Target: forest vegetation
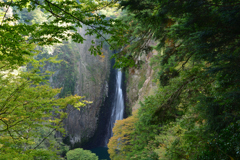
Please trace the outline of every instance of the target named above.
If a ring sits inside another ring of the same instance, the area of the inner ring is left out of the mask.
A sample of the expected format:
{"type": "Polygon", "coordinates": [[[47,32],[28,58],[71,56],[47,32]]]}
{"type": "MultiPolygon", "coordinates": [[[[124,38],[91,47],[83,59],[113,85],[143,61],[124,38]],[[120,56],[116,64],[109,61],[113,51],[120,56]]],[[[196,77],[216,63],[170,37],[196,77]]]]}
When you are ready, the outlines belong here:
{"type": "Polygon", "coordinates": [[[147,97],[141,102],[141,106],[136,113],[126,119],[118,121],[113,130],[113,136],[108,144],[110,156],[112,160],[130,159],[140,160],[153,160],[157,159],[166,160],[196,159],[201,160],[235,160],[240,159],[240,111],[239,104],[240,92],[239,88],[240,80],[239,52],[240,34],[239,29],[240,3],[236,0],[183,0],[121,0],[120,4],[125,13],[120,18],[123,24],[122,26],[114,26],[119,30],[112,35],[112,44],[121,48],[121,52],[114,56],[117,60],[116,67],[126,68],[137,67],[140,63],[136,63],[139,57],[154,50],[159,53],[151,59],[151,64],[155,72],[155,78],[158,88],[155,94],[147,97]],[[114,41],[116,37],[121,37],[121,41],[114,41]],[[157,45],[151,45],[151,41],[157,43],[157,45]]]}
{"type": "MultiPolygon", "coordinates": [[[[61,159],[69,149],[69,146],[63,144],[61,139],[56,139],[56,132],[60,133],[64,135],[63,121],[67,116],[66,112],[70,105],[79,110],[83,106],[91,102],[84,100],[84,96],[72,95],[71,88],[66,87],[62,90],[57,88],[50,87],[49,80],[53,73],[45,66],[48,64],[56,64],[67,65],[66,62],[60,61],[57,56],[46,56],[47,50],[47,46],[58,45],[67,41],[73,41],[78,43],[83,42],[84,38],[77,32],[77,28],[87,24],[87,35],[94,35],[99,38],[108,31],[106,28],[112,25],[112,21],[106,20],[104,16],[94,12],[105,6],[111,6],[114,2],[102,1],[67,1],[9,0],[0,0],[0,86],[0,159],[3,160],[17,159],[21,160],[32,159],[61,159]]],[[[90,51],[95,55],[100,52],[103,43],[99,40],[99,44],[94,44],[90,47],[90,51]]],[[[96,158],[96,156],[86,151],[79,152],[84,156],[84,154],[96,158]]],[[[75,151],[68,154],[68,159],[74,159],[75,151]]]]}

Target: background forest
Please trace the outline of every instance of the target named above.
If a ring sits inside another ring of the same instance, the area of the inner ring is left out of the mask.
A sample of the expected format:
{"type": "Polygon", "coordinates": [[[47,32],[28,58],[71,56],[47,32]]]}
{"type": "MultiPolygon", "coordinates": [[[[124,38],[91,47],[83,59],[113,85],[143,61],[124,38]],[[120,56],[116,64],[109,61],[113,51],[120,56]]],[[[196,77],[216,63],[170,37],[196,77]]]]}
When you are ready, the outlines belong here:
{"type": "MultiPolygon", "coordinates": [[[[116,59],[115,67],[123,69],[130,78],[133,70],[142,68],[147,63],[140,58],[143,56],[151,56],[151,66],[154,70],[153,77],[157,90],[150,96],[145,97],[140,103],[140,107],[127,118],[117,122],[113,130],[113,136],[110,140],[108,146],[111,159],[122,160],[134,159],[139,160],[154,160],[161,159],[176,160],[187,159],[210,160],[235,160],[240,159],[240,89],[240,68],[239,64],[240,40],[240,4],[238,0],[123,0],[116,1],[94,0],[64,1],[40,0],[5,0],[0,2],[0,96],[0,159],[61,159],[60,155],[69,148],[53,137],[56,131],[63,131],[62,122],[67,115],[64,111],[71,105],[78,109],[88,103],[81,96],[73,95],[68,87],[65,94],[59,89],[54,89],[49,86],[48,80],[53,73],[48,70],[43,70],[46,63],[63,63],[55,57],[42,57],[38,54],[43,52],[46,45],[60,44],[68,40],[81,43],[85,40],[77,31],[77,27],[87,26],[86,35],[94,35],[99,41],[92,41],[89,51],[95,55],[101,55],[104,42],[108,44],[111,50],[119,51],[112,56],[116,59]],[[120,16],[115,17],[108,13],[106,8],[117,7],[122,11],[120,16]]],[[[77,159],[79,153],[93,159],[98,159],[94,154],[78,149],[67,153],[68,159],[77,159]]],[[[143,86],[144,78],[139,82],[139,89],[143,86]]]]}

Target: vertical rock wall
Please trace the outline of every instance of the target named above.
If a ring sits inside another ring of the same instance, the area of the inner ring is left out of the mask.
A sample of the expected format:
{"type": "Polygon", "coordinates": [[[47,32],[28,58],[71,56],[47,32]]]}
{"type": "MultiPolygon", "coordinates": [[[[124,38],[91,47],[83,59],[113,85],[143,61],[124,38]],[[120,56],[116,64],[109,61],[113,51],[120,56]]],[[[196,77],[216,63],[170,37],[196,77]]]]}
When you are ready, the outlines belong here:
{"type": "Polygon", "coordinates": [[[127,96],[127,104],[128,112],[130,112],[130,113],[139,108],[140,106],[139,102],[144,100],[144,97],[147,96],[154,94],[154,92],[157,88],[156,84],[153,82],[152,81],[154,77],[154,72],[151,66],[150,65],[150,58],[157,54],[158,53],[154,50],[150,52],[145,56],[146,55],[139,57],[139,61],[135,63],[140,63],[142,64],[138,67],[140,68],[131,68],[128,70],[126,78],[127,82],[127,87],[126,92],[127,96]]]}
{"type": "MultiPolygon", "coordinates": [[[[64,122],[65,127],[67,134],[65,137],[65,142],[69,144],[73,147],[82,147],[87,140],[92,137],[97,127],[98,118],[100,107],[108,93],[108,83],[107,85],[110,70],[109,53],[107,46],[103,47],[103,56],[92,56],[88,50],[91,45],[92,40],[97,43],[95,38],[90,36],[84,36],[86,40],[82,44],[78,44],[71,42],[66,42],[64,45],[58,46],[54,49],[53,55],[58,55],[59,59],[64,60],[58,65],[50,66],[51,70],[55,70],[55,74],[51,77],[50,82],[53,87],[62,87],[62,91],[59,95],[59,97],[65,96],[69,94],[75,94],[87,97],[84,99],[94,102],[84,107],[79,111],[70,106],[68,107],[67,111],[69,114],[67,118],[64,122]]],[[[84,35],[86,27],[85,26],[79,30],[80,35],[84,35]]]]}

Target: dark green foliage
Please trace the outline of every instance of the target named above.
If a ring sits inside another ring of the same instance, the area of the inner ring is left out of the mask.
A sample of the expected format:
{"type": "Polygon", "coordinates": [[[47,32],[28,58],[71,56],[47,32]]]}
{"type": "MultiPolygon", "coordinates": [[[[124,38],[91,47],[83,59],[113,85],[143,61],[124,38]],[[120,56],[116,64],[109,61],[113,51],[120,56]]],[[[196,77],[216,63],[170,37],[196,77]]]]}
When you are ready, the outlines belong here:
{"type": "MultiPolygon", "coordinates": [[[[206,159],[240,159],[240,140],[237,135],[239,135],[240,106],[240,80],[240,69],[239,65],[240,57],[240,34],[239,30],[240,20],[240,1],[232,0],[227,1],[223,0],[210,1],[200,0],[174,1],[158,0],[122,0],[121,5],[133,16],[127,21],[132,23],[131,29],[140,28],[142,29],[138,32],[123,35],[123,37],[137,38],[132,42],[127,41],[130,46],[124,49],[130,52],[122,53],[116,56],[122,66],[126,65],[120,60],[127,55],[133,55],[130,58],[136,62],[136,57],[140,57],[144,50],[140,47],[128,50],[131,46],[135,46],[138,42],[142,44],[147,43],[148,39],[143,40],[139,37],[144,36],[147,31],[150,39],[155,40],[158,44],[153,47],[159,52],[153,61],[153,65],[158,74],[158,80],[160,81],[159,92],[153,97],[147,98],[139,112],[139,122],[136,126],[136,135],[147,132],[151,140],[142,141],[138,148],[137,144],[133,144],[134,151],[137,151],[139,157],[144,157],[144,150],[149,142],[155,138],[147,131],[151,131],[150,126],[155,125],[155,130],[161,130],[157,138],[160,149],[155,148],[161,159],[197,159],[201,160],[206,159]],[[171,143],[169,145],[164,139],[164,134],[171,143]],[[138,129],[143,127],[143,131],[138,129]],[[169,126],[164,129],[163,126],[169,126]],[[170,131],[179,128],[175,131],[170,131]]],[[[127,29],[121,32],[126,33],[127,29]]]]}

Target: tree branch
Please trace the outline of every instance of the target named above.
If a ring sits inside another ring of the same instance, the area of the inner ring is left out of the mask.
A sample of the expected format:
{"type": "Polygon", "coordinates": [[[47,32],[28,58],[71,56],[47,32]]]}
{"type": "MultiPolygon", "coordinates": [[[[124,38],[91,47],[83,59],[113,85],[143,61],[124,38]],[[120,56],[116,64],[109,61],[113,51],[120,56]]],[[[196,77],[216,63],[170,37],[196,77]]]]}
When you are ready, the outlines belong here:
{"type": "Polygon", "coordinates": [[[10,4],[9,4],[7,9],[1,22],[1,27],[2,25],[4,20],[9,9],[13,1],[14,0],[11,0],[10,4]]]}
{"type": "MultiPolygon", "coordinates": [[[[97,8],[93,10],[88,10],[82,13],[97,11],[103,9],[107,7],[115,1],[112,1],[111,2],[107,4],[107,5],[100,8],[97,8]]],[[[115,3],[116,3],[117,2],[115,2],[115,3]]]]}
{"type": "MultiPolygon", "coordinates": [[[[51,8],[50,5],[50,4],[55,7],[59,9],[59,10],[63,12],[67,15],[68,15],[81,23],[86,25],[90,27],[97,32],[97,34],[101,36],[108,44],[110,46],[113,48],[114,48],[103,35],[99,32],[95,26],[88,24],[84,23],[84,21],[75,16],[68,12],[63,9],[57,5],[47,0],[43,0],[47,2],[50,8],[51,8]]],[[[37,1],[35,0],[34,2],[39,5],[41,5],[45,10],[46,8],[46,11],[50,12],[54,17],[59,18],[63,18],[63,17],[58,15],[55,13],[50,9],[48,9],[41,4],[37,1]]]]}
{"type": "Polygon", "coordinates": [[[0,130],[0,132],[3,132],[8,130],[9,128],[9,126],[1,117],[0,121],[1,121],[6,125],[6,129],[0,130]]]}
{"type": "MultiPolygon", "coordinates": [[[[37,144],[33,149],[35,149],[39,147],[54,131],[56,131],[57,128],[55,128],[47,134],[42,140],[42,141],[37,144]]],[[[57,125],[58,126],[63,122],[63,118],[57,125]]]]}
{"type": "Polygon", "coordinates": [[[160,109],[156,109],[158,110],[154,112],[156,113],[160,110],[161,110],[163,106],[167,106],[171,105],[172,102],[181,94],[182,90],[187,84],[191,82],[197,78],[194,74],[193,76],[189,77],[192,78],[186,81],[179,87],[178,88],[175,92],[171,94],[171,96],[165,101],[166,102],[162,104],[159,108],[160,109]]]}
{"type": "Polygon", "coordinates": [[[181,68],[177,70],[179,71],[178,72],[182,69],[183,69],[185,65],[193,55],[194,54],[191,54],[184,63],[183,63],[181,68]]]}
{"type": "Polygon", "coordinates": [[[7,109],[6,105],[7,105],[10,100],[14,95],[16,93],[22,89],[23,89],[26,84],[27,83],[24,83],[22,84],[13,91],[9,97],[8,95],[8,97],[5,101],[1,107],[0,111],[0,115],[6,113],[7,109]]]}

